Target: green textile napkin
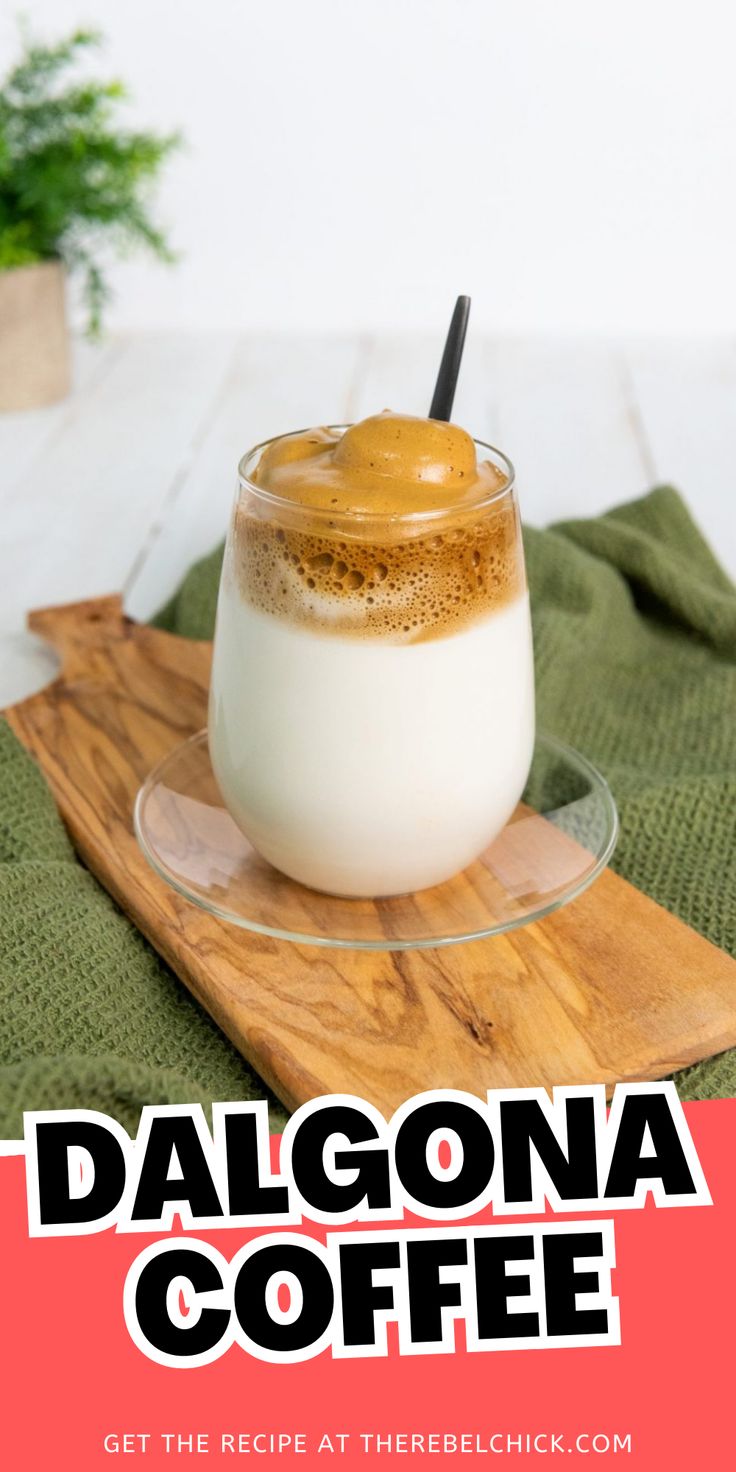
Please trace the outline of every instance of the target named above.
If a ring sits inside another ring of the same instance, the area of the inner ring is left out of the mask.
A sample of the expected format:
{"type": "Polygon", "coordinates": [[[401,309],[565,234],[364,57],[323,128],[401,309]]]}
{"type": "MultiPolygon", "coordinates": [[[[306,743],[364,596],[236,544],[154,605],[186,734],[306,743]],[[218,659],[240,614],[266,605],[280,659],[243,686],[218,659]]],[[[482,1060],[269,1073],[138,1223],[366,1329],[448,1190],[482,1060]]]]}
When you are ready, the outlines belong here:
{"type": "MultiPolygon", "coordinates": [[[[617,871],[729,953],[736,954],[736,593],[674,490],[663,487],[597,518],[560,523],[545,531],[526,529],[525,540],[533,607],[539,728],[577,746],[603,770],[613,788],[621,818],[621,835],[613,863],[617,871]]],[[[49,793],[35,765],[0,720],[0,1136],[20,1135],[23,1108],[86,1106],[105,1110],[133,1129],[143,1103],[263,1097],[266,1088],[74,855],[49,793]]],[[[221,555],[221,548],[196,565],[155,622],[182,635],[200,638],[212,635],[221,555]]],[[[736,1095],[736,1049],[678,1075],[683,1099],[736,1095]]],[[[283,1109],[272,1099],[274,1125],[283,1123],[283,1109]]]]}

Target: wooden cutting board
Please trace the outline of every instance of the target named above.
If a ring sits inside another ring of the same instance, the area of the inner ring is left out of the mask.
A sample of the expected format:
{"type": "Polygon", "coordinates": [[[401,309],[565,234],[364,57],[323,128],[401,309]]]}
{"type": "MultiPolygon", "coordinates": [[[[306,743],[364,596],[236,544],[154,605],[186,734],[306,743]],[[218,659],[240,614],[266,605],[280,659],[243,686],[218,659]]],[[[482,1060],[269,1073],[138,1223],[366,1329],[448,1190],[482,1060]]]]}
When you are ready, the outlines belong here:
{"type": "Polygon", "coordinates": [[[492,939],[435,950],[400,952],[333,950],[272,940],[216,920],[175,893],[149,868],[133,835],[132,812],[137,789],[152,767],[177,744],[204,725],[211,646],[162,633],[124,618],[119,597],[112,597],[34,612],[29,626],[56,647],[62,659],[61,675],[48,687],[5,713],[14,731],[43,768],[79,855],[289,1109],[322,1092],[356,1092],[388,1113],[414,1092],[440,1087],[462,1088],[483,1095],[487,1088],[656,1078],[736,1044],[736,962],[608,870],[577,900],[543,921],[492,939]]]}

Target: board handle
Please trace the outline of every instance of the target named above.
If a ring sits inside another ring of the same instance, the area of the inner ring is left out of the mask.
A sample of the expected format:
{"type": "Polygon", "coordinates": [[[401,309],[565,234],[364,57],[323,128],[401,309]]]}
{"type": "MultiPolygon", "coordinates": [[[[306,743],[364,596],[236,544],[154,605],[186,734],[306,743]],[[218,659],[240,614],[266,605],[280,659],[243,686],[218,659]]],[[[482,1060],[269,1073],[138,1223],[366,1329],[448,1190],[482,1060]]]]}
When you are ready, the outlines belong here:
{"type": "Polygon", "coordinates": [[[133,622],[124,614],[121,594],[113,595],[31,610],[27,618],[28,628],[51,646],[61,658],[61,672],[67,679],[95,663],[95,653],[112,642],[126,637],[133,622]]]}

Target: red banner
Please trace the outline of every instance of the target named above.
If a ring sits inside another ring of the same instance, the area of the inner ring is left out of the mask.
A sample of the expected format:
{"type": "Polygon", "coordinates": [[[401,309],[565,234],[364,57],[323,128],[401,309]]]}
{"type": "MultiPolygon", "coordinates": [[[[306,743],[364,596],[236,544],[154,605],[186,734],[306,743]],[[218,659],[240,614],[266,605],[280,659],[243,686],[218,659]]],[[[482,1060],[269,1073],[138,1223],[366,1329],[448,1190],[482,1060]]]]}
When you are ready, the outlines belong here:
{"type": "MultiPolygon", "coordinates": [[[[104,1232],[87,1236],[29,1237],[23,1156],[1,1158],[2,1200],[3,1402],[0,1430],[0,1466],[10,1472],[85,1472],[145,1458],[142,1466],[257,1465],[362,1467],[369,1464],[436,1465],[436,1458],[483,1458],[482,1465],[553,1455],[617,1460],[643,1470],[727,1467],[732,1436],[734,1276],[731,1251],[736,1231],[736,1184],[732,1164],[736,1139],[736,1100],[686,1105],[685,1114],[713,1200],[713,1206],[657,1208],[650,1199],[644,1209],[554,1215],[555,1222],[614,1220],[616,1261],[611,1284],[620,1306],[621,1345],[469,1353],[458,1320],[454,1353],[400,1356],[389,1325],[389,1354],[373,1358],[337,1359],[328,1351],[299,1364],[267,1364],[234,1345],[214,1363],[179,1369],[156,1364],[134,1345],[123,1315],[123,1286],[134,1259],[157,1235],[104,1232]]],[[[183,1234],[211,1243],[227,1260],[260,1232],[226,1229],[183,1234]]],[[[471,1220],[474,1227],[499,1221],[488,1207],[471,1220]]],[[[406,1216],[400,1230],[442,1226],[406,1216]]],[[[288,1227],[325,1241],[326,1227],[288,1227]]],[[[553,1218],[526,1217],[524,1225],[553,1218]]]]}

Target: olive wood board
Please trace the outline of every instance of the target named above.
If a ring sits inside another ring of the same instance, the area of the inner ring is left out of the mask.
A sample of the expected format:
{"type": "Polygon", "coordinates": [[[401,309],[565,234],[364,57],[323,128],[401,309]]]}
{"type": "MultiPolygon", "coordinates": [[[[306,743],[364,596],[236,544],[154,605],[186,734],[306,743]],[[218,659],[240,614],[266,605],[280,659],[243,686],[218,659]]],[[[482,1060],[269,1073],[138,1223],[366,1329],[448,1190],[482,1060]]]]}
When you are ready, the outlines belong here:
{"type": "Polygon", "coordinates": [[[133,835],[132,816],[136,792],[155,763],[205,724],[211,645],[177,637],[127,619],[117,595],[31,613],[28,625],[59,651],[62,671],[52,684],[4,713],[16,734],[41,765],[80,857],[289,1109],[325,1092],[357,1093],[388,1114],[410,1095],[430,1088],[459,1088],[484,1096],[488,1088],[654,1079],[736,1044],[736,962],[608,869],[578,899],[540,921],[489,939],[429,950],[395,951],[334,950],[264,937],[213,917],[175,892],[151,870],[133,835]]]}

